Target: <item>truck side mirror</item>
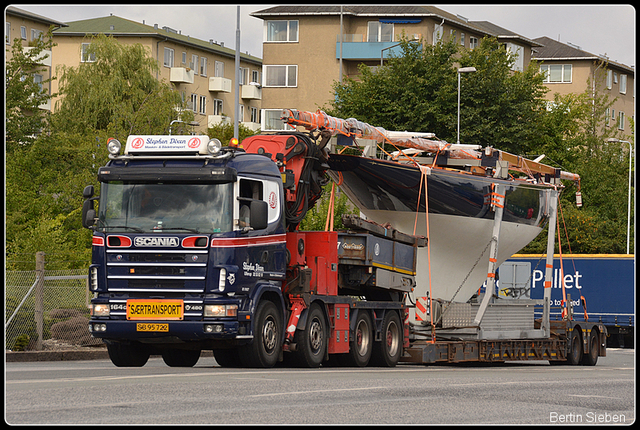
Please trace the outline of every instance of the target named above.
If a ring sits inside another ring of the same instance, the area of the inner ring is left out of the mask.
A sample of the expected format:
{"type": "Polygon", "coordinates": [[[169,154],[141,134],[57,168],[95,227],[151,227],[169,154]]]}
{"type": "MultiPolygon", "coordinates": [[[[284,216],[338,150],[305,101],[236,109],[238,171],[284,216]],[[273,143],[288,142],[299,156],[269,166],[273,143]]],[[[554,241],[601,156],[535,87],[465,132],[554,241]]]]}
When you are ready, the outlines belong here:
{"type": "Polygon", "coordinates": [[[93,185],[89,185],[84,188],[83,193],[83,198],[86,200],[83,202],[82,213],[82,226],[86,228],[92,228],[94,224],[94,221],[96,214],[94,206],[94,189],[93,185]]]}
{"type": "Polygon", "coordinates": [[[88,199],[94,196],[94,189],[93,185],[89,185],[85,187],[83,191],[83,198],[88,199]]]}
{"type": "Polygon", "coordinates": [[[265,229],[268,225],[268,206],[266,202],[261,200],[252,200],[250,206],[250,225],[254,230],[265,229]]]}
{"type": "Polygon", "coordinates": [[[94,199],[86,199],[83,204],[82,211],[82,226],[86,228],[92,228],[94,224],[94,220],[96,216],[96,212],[94,208],[94,199]]]}

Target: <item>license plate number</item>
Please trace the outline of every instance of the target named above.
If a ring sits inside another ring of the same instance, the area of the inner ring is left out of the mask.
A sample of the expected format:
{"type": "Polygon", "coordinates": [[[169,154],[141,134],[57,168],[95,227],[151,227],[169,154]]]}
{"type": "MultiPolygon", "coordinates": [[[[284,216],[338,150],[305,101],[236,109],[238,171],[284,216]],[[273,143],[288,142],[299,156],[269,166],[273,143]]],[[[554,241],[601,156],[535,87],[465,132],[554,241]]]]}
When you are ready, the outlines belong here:
{"type": "Polygon", "coordinates": [[[141,332],[169,332],[169,324],[165,323],[136,323],[136,331],[141,332]]]}
{"type": "Polygon", "coordinates": [[[184,305],[182,300],[171,300],[149,299],[147,300],[128,300],[126,314],[128,320],[182,320],[184,312],[184,305]]]}

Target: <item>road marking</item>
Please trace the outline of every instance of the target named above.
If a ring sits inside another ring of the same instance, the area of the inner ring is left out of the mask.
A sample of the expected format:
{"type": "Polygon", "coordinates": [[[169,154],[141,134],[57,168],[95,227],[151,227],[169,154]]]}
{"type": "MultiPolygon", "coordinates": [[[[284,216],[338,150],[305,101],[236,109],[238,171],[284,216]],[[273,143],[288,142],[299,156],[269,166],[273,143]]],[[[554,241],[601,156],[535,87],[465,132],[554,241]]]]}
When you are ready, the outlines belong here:
{"type": "Polygon", "coordinates": [[[360,391],[367,390],[388,389],[388,387],[364,387],[362,388],[352,388],[338,389],[316,390],[302,391],[279,393],[270,393],[254,395],[246,396],[249,397],[264,397],[271,396],[294,395],[306,394],[327,392],[331,393],[345,391],[360,391]]]}

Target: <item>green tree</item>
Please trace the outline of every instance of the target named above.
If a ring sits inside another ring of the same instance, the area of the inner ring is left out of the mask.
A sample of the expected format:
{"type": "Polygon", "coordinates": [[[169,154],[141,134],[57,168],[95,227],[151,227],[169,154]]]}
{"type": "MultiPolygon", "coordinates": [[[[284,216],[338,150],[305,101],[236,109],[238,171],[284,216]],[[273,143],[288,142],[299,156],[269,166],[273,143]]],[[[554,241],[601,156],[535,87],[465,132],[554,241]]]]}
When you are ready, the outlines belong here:
{"type": "Polygon", "coordinates": [[[358,80],[350,78],[334,85],[336,97],[327,111],[342,118],[354,117],[362,121],[391,130],[432,131],[440,138],[452,142],[457,141],[457,68],[473,66],[478,71],[461,76],[461,142],[495,147],[509,152],[522,153],[539,134],[539,119],[544,113],[543,95],[546,91],[534,62],[523,72],[512,71],[515,58],[494,38],[484,38],[475,50],[463,50],[452,40],[432,45],[408,41],[404,36],[401,42],[401,55],[391,57],[387,63],[374,71],[364,65],[360,66],[358,80]]]}
{"type": "MultiPolygon", "coordinates": [[[[177,119],[177,108],[183,107],[180,94],[170,85],[157,79],[158,64],[142,44],[123,45],[112,37],[100,34],[92,38],[85,55],[95,57],[95,61],[82,63],[77,67],[61,66],[60,71],[60,93],[65,96],[57,103],[52,120],[56,130],[73,133],[88,134],[100,131],[124,141],[129,134],[167,134],[171,120],[177,119]]],[[[193,113],[188,110],[181,110],[180,119],[187,123],[193,120],[193,113]]]]}
{"type": "MultiPolygon", "coordinates": [[[[230,141],[234,136],[234,127],[233,123],[220,123],[208,128],[207,135],[211,138],[217,138],[221,142],[223,146],[228,146],[230,141]]],[[[256,134],[257,133],[245,126],[239,123],[238,139],[241,142],[246,138],[256,134]]]]}
{"type": "Polygon", "coordinates": [[[54,44],[51,35],[51,28],[46,35],[42,36],[31,42],[27,49],[23,48],[21,39],[16,38],[11,46],[11,58],[6,62],[5,75],[5,133],[6,151],[9,155],[19,146],[32,144],[36,137],[46,126],[47,114],[39,106],[47,103],[52,96],[42,88],[47,87],[53,78],[41,80],[36,79],[46,73],[47,69],[42,65],[42,61],[47,59],[54,44]]]}
{"type": "MultiPolygon", "coordinates": [[[[124,142],[129,134],[167,134],[171,121],[178,118],[178,108],[183,107],[180,95],[170,85],[155,79],[156,63],[141,45],[120,45],[115,39],[101,35],[93,39],[88,51],[95,54],[96,62],[82,63],[78,68],[65,67],[60,70],[60,94],[62,98],[50,119],[50,131],[37,136],[31,145],[16,145],[6,161],[6,238],[7,258],[24,253],[31,255],[43,250],[46,254],[66,252],[78,253],[83,257],[73,259],[88,261],[91,253],[91,232],[81,227],[82,189],[89,184],[98,185],[96,178],[97,169],[107,161],[106,141],[108,137],[115,137],[124,142]]],[[[193,113],[183,110],[179,118],[186,122],[193,120],[193,113]]]]}

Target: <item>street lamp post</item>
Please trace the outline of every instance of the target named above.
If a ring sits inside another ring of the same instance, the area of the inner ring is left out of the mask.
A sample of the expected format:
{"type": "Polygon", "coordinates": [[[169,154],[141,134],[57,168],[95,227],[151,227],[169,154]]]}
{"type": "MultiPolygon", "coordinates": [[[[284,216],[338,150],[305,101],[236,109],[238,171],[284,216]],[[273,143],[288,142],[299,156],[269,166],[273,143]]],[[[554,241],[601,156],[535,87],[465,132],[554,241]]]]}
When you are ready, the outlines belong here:
{"type": "Polygon", "coordinates": [[[457,109],[458,107],[457,114],[457,144],[460,144],[460,105],[461,83],[461,74],[464,73],[476,72],[477,71],[475,67],[464,67],[462,68],[458,68],[457,73],[458,71],[458,94],[457,109]]]}
{"type": "Polygon", "coordinates": [[[626,253],[629,254],[630,248],[630,226],[631,204],[631,184],[632,168],[632,164],[633,150],[631,142],[627,141],[620,140],[616,138],[611,138],[606,140],[609,142],[625,143],[629,145],[629,161],[628,184],[628,203],[627,226],[627,236],[626,253]]]}

